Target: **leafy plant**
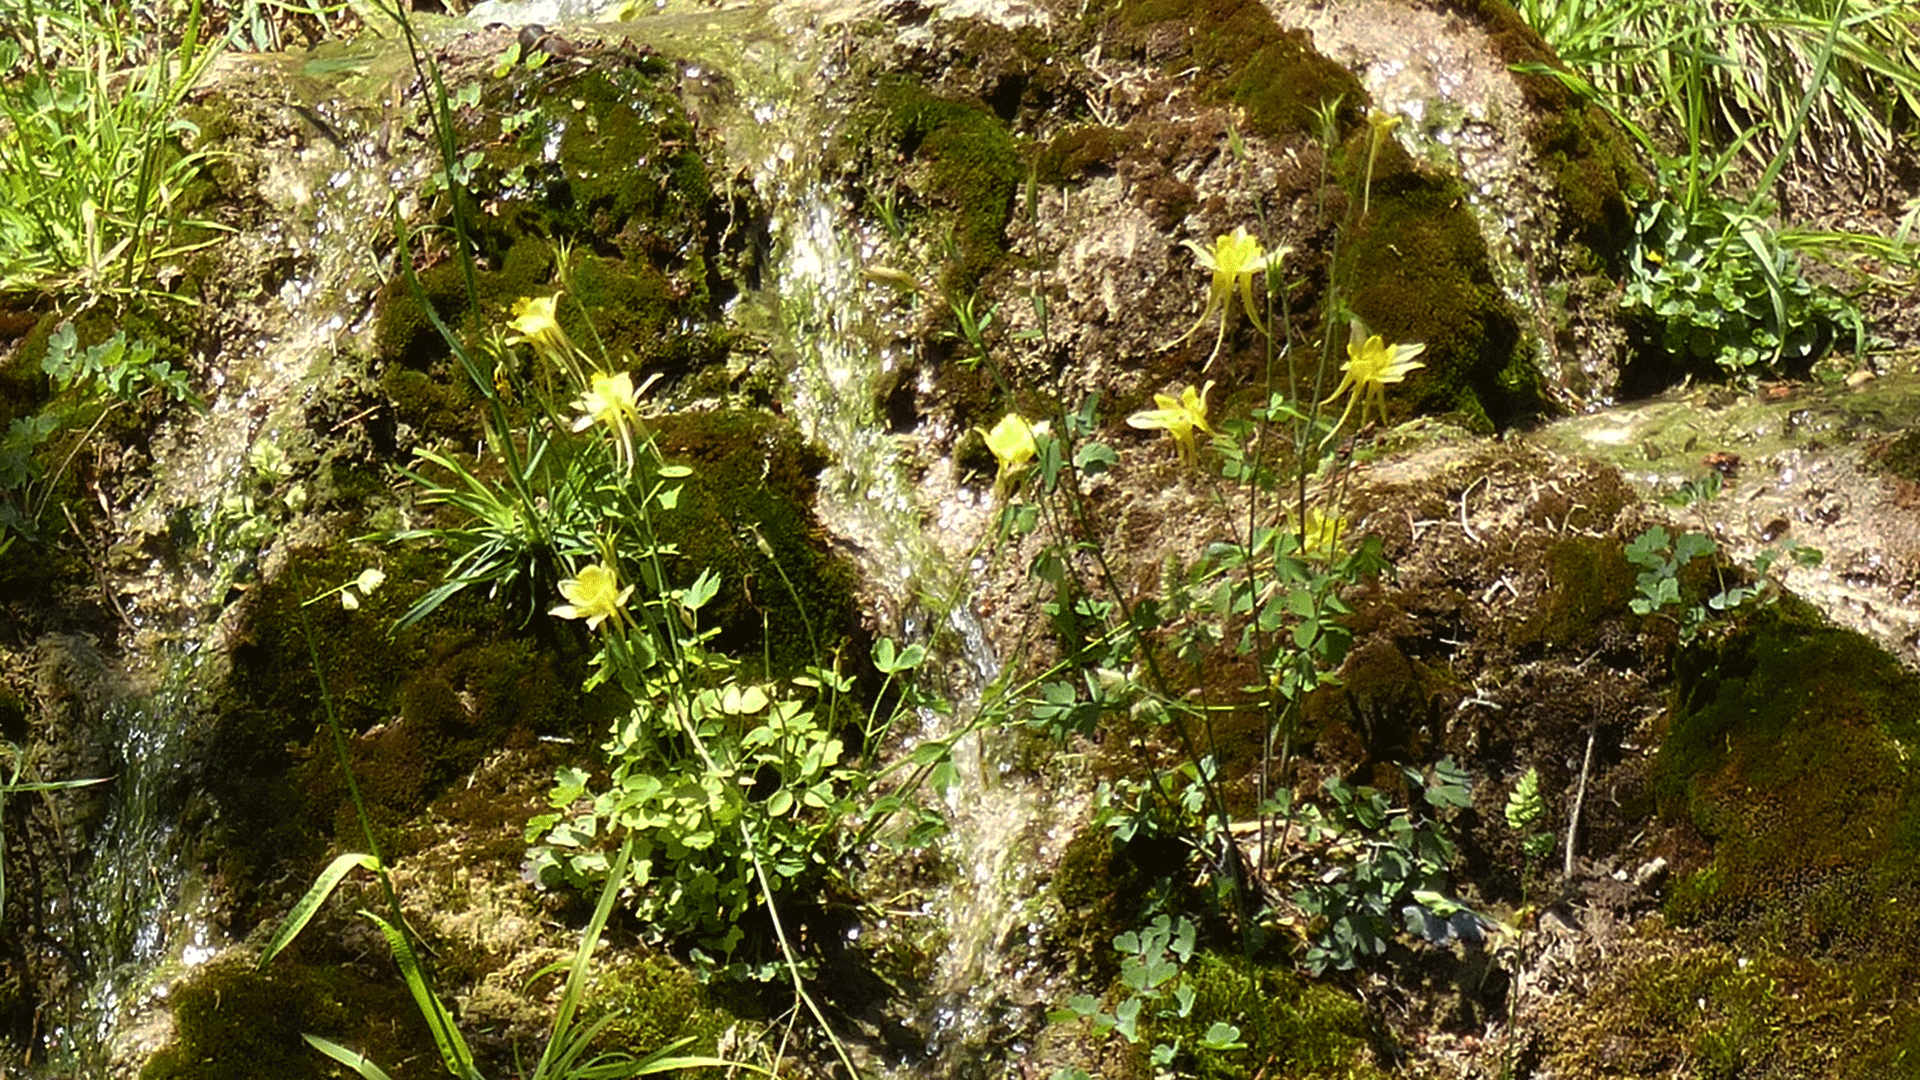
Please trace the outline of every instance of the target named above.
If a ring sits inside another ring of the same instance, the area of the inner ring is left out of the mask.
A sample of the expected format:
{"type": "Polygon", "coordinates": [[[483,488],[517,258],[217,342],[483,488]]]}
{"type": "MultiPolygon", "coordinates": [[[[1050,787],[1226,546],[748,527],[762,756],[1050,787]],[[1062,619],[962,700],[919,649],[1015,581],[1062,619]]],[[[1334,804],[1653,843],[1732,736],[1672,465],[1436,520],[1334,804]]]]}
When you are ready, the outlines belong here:
{"type": "Polygon", "coordinates": [[[1637,596],[1629,600],[1630,610],[1641,616],[1661,615],[1678,623],[1684,641],[1697,637],[1714,617],[1728,615],[1751,603],[1771,603],[1779,593],[1771,587],[1770,569],[1783,557],[1800,566],[1816,566],[1824,559],[1821,550],[1791,541],[1763,549],[1754,561],[1751,578],[1728,583],[1715,567],[1720,589],[1698,601],[1690,599],[1680,577],[1689,564],[1700,558],[1713,556],[1719,548],[1706,534],[1686,532],[1671,536],[1663,526],[1653,525],[1632,541],[1625,550],[1627,560],[1643,569],[1636,579],[1637,596]]]}
{"type": "MultiPolygon", "coordinates": [[[[1394,932],[1396,914],[1409,933],[1437,942],[1478,935],[1478,918],[1446,893],[1447,873],[1456,851],[1437,817],[1423,816],[1410,807],[1395,807],[1384,792],[1333,776],[1322,782],[1329,801],[1300,806],[1294,816],[1305,844],[1316,851],[1311,873],[1292,895],[1305,918],[1309,943],[1303,963],[1313,974],[1353,968],[1366,959],[1383,954],[1394,932]]],[[[1432,812],[1439,813],[1472,806],[1468,777],[1449,756],[1436,763],[1428,773],[1409,767],[1402,772],[1432,812]]]]}
{"type": "MultiPolygon", "coordinates": [[[[1183,977],[1183,969],[1193,958],[1196,941],[1195,925],[1188,919],[1160,914],[1144,929],[1124,932],[1114,938],[1113,948],[1121,954],[1119,981],[1124,993],[1110,1011],[1100,998],[1086,993],[1072,996],[1065,1007],[1048,1014],[1055,1023],[1084,1022],[1098,1038],[1115,1033],[1132,1045],[1144,1042],[1155,1019],[1183,1019],[1191,1015],[1197,994],[1183,977]]],[[[1216,1020],[1200,1038],[1198,1049],[1215,1054],[1244,1049],[1238,1026],[1216,1020]]],[[[1181,1053],[1180,1038],[1170,1042],[1156,1041],[1149,1051],[1149,1060],[1159,1074],[1169,1069],[1181,1053]]],[[[1064,1080],[1085,1073],[1067,1068],[1055,1073],[1054,1080],[1064,1080]]]]}
{"type": "Polygon", "coordinates": [[[191,215],[185,206],[187,189],[208,153],[185,146],[198,131],[178,114],[178,106],[218,53],[205,39],[200,2],[194,0],[171,48],[145,49],[145,34],[131,33],[85,4],[54,23],[27,18],[28,38],[0,40],[0,70],[14,69],[26,55],[56,60],[0,85],[0,116],[7,133],[0,141],[0,292],[79,293],[85,301],[101,295],[170,295],[147,279],[155,268],[211,241],[190,237],[222,228],[217,222],[191,215]]]}
{"type": "Polygon", "coordinates": [[[1865,330],[1858,307],[1811,284],[1765,222],[1756,215],[1720,205],[1708,205],[1689,213],[1682,203],[1656,198],[1640,206],[1635,223],[1635,244],[1622,303],[1656,328],[1659,348],[1680,363],[1715,368],[1726,376],[1750,381],[1762,372],[1776,375],[1807,368],[1845,332],[1863,346],[1865,330]]]}
{"type": "Polygon", "coordinates": [[[1509,827],[1522,836],[1522,850],[1529,859],[1542,859],[1551,854],[1555,846],[1555,838],[1552,832],[1535,828],[1547,817],[1547,808],[1539,788],[1538,768],[1530,767],[1516,782],[1504,808],[1503,815],[1509,827]]]}

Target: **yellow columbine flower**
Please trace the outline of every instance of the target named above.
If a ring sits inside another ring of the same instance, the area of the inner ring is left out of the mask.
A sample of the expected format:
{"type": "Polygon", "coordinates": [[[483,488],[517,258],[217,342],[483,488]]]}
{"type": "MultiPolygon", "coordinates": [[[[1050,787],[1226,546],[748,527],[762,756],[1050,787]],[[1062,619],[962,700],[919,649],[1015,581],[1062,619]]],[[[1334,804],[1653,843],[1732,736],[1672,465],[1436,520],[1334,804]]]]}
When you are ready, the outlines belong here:
{"type": "Polygon", "coordinates": [[[1370,208],[1370,193],[1375,160],[1381,147],[1401,121],[1400,116],[1377,109],[1370,109],[1367,118],[1371,131],[1368,160],[1363,189],[1363,219],[1370,208]]]}
{"type": "Polygon", "coordinates": [[[550,614],[566,619],[585,619],[590,629],[597,629],[602,622],[610,617],[618,619],[626,602],[634,590],[633,586],[619,587],[615,569],[609,565],[595,564],[583,568],[575,578],[562,580],[558,586],[563,597],[570,602],[551,609],[550,614]]]}
{"type": "Polygon", "coordinates": [[[591,375],[589,388],[573,405],[583,413],[574,421],[573,430],[582,432],[595,423],[602,423],[617,429],[638,416],[637,395],[630,375],[624,372],[612,375],[596,371],[591,375]]]}
{"type": "Polygon", "coordinates": [[[1270,253],[1263,252],[1258,241],[1241,226],[1232,233],[1218,236],[1211,251],[1190,240],[1183,242],[1212,275],[1206,305],[1196,323],[1185,333],[1162,348],[1171,348],[1187,340],[1217,311],[1220,319],[1215,345],[1206,366],[1210,366],[1223,344],[1234,291],[1239,291],[1243,309],[1256,328],[1265,333],[1265,328],[1253,304],[1251,285],[1254,275],[1263,272],[1271,265],[1277,265],[1292,249],[1284,246],[1270,253]]]}
{"type": "Polygon", "coordinates": [[[1127,425],[1140,429],[1165,431],[1176,441],[1182,461],[1189,462],[1195,461],[1196,449],[1194,433],[1197,429],[1210,435],[1215,433],[1207,421],[1207,396],[1215,383],[1210,381],[1198,392],[1190,385],[1183,388],[1178,397],[1159,393],[1155,394],[1156,409],[1141,411],[1128,417],[1127,425]]]}
{"type": "Polygon", "coordinates": [[[624,372],[612,375],[596,371],[590,377],[588,389],[574,403],[573,407],[581,411],[573,425],[574,432],[583,431],[597,423],[606,425],[615,437],[619,459],[624,466],[631,464],[634,458],[634,429],[639,417],[638,396],[658,378],[653,374],[636,390],[630,375],[624,372]]]}
{"type": "Polygon", "coordinates": [[[552,297],[524,297],[517,300],[512,307],[513,317],[508,326],[517,336],[507,338],[507,344],[527,343],[553,362],[564,365],[569,363],[572,344],[557,322],[557,303],[560,294],[556,292],[552,297]]]}
{"type": "Polygon", "coordinates": [[[1360,421],[1364,426],[1369,407],[1376,409],[1381,421],[1385,422],[1385,384],[1402,382],[1408,373],[1426,365],[1414,359],[1426,348],[1424,344],[1386,346],[1381,335],[1375,334],[1360,342],[1350,342],[1348,346],[1349,359],[1343,366],[1344,378],[1334,393],[1321,403],[1322,407],[1329,405],[1343,393],[1350,391],[1346,407],[1334,430],[1344,425],[1356,402],[1360,402],[1360,421]]]}
{"type": "Polygon", "coordinates": [[[1348,523],[1344,518],[1324,514],[1319,508],[1309,507],[1306,512],[1305,525],[1302,531],[1300,554],[1306,558],[1330,562],[1338,553],[1342,536],[1348,523]]]}
{"type": "Polygon", "coordinates": [[[1019,414],[1009,412],[989,431],[982,431],[987,446],[997,461],[999,476],[1005,477],[1029,463],[1037,454],[1035,428],[1019,414]]]}

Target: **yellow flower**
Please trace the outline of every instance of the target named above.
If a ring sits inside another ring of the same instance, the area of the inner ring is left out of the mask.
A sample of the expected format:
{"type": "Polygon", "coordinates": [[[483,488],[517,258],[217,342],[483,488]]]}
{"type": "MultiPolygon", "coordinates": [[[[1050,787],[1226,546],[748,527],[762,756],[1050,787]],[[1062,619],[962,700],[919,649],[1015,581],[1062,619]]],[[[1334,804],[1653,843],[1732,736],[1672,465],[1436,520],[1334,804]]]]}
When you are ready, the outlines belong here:
{"type": "Polygon", "coordinates": [[[557,363],[564,364],[570,359],[571,343],[557,321],[557,303],[560,294],[556,293],[550,297],[524,297],[517,300],[512,309],[513,317],[507,326],[518,335],[507,339],[507,344],[529,343],[544,356],[557,363]]]}
{"type": "Polygon", "coordinates": [[[634,429],[639,417],[638,398],[659,376],[651,374],[637,390],[628,372],[611,375],[597,371],[591,374],[588,389],[572,404],[581,414],[574,420],[573,431],[583,431],[596,423],[605,424],[615,437],[618,457],[623,466],[630,466],[634,458],[634,429]]]}
{"type": "Polygon", "coordinates": [[[1256,328],[1265,334],[1265,329],[1253,303],[1251,286],[1254,275],[1263,272],[1271,265],[1277,265],[1292,249],[1284,246],[1270,253],[1263,252],[1258,241],[1241,226],[1232,233],[1218,236],[1211,251],[1190,240],[1183,242],[1195,254],[1203,268],[1212,273],[1207,303],[1196,323],[1185,333],[1162,348],[1171,348],[1187,340],[1217,311],[1220,319],[1215,345],[1206,366],[1210,366],[1222,346],[1230,314],[1230,306],[1235,290],[1239,292],[1243,309],[1256,328]]]}
{"type": "Polygon", "coordinates": [[[559,590],[569,603],[553,608],[549,614],[568,619],[586,619],[589,629],[597,629],[601,622],[612,616],[617,619],[635,587],[619,588],[616,572],[610,565],[597,564],[584,567],[574,579],[561,580],[559,590]]]}
{"type": "Polygon", "coordinates": [[[1017,413],[1007,413],[991,430],[982,432],[987,446],[997,461],[999,475],[1004,478],[1029,463],[1037,454],[1035,428],[1017,413]]]}
{"type": "Polygon", "coordinates": [[[1207,396],[1215,383],[1210,381],[1198,392],[1190,385],[1183,388],[1178,397],[1159,393],[1155,394],[1156,409],[1138,412],[1128,417],[1127,425],[1140,429],[1165,431],[1176,441],[1182,461],[1193,462],[1196,452],[1194,433],[1197,429],[1210,435],[1215,433],[1207,421],[1207,396]]]}
{"type": "Polygon", "coordinates": [[[1401,121],[1400,116],[1375,109],[1370,109],[1367,118],[1371,131],[1368,160],[1363,189],[1363,206],[1362,217],[1366,216],[1370,207],[1370,193],[1375,160],[1381,147],[1401,121]]]}
{"type": "Polygon", "coordinates": [[[1334,430],[1344,425],[1356,402],[1360,402],[1360,421],[1364,426],[1369,407],[1376,409],[1381,421],[1385,422],[1385,384],[1402,382],[1408,373],[1426,365],[1414,359],[1426,348],[1424,344],[1386,346],[1381,335],[1375,334],[1361,342],[1353,341],[1348,344],[1349,359],[1343,366],[1344,380],[1321,405],[1329,405],[1343,393],[1350,391],[1346,407],[1334,430]]]}
{"type": "Polygon", "coordinates": [[[598,421],[618,430],[638,416],[637,395],[630,375],[626,373],[611,375],[596,371],[591,375],[589,388],[573,405],[583,413],[575,421],[573,428],[576,432],[585,430],[598,421]]]}
{"type": "Polygon", "coordinates": [[[1341,538],[1347,526],[1347,521],[1337,516],[1327,516],[1319,508],[1309,507],[1306,512],[1305,525],[1302,531],[1300,553],[1305,558],[1326,561],[1332,560],[1339,551],[1341,538]]]}

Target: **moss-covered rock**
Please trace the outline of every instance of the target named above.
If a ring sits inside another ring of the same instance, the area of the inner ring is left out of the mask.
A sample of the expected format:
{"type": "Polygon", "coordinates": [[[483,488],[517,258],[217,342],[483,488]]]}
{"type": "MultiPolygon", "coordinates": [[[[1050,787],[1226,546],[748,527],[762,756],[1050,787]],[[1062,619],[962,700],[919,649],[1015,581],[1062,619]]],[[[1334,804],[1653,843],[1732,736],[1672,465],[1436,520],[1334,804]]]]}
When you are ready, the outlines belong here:
{"type": "Polygon", "coordinates": [[[336,1075],[336,1067],[302,1038],[308,1033],[328,1038],[365,1054],[397,1080],[429,1077],[441,1071],[429,1030],[403,986],[369,984],[339,966],[313,967],[281,962],[262,972],[237,957],[213,962],[172,988],[168,996],[176,1026],[172,1043],[150,1059],[140,1074],[141,1080],[315,1080],[336,1075]]]}
{"type": "Polygon", "coordinates": [[[1340,135],[1357,125],[1367,96],[1353,74],[1315,50],[1307,31],[1283,29],[1260,0],[1123,0],[1115,6],[1119,24],[1130,29],[1136,48],[1171,72],[1191,73],[1197,67],[1197,87],[1204,98],[1241,107],[1253,129],[1273,139],[1316,132],[1322,108],[1332,108],[1340,135]]]}
{"type": "Polygon", "coordinates": [[[853,599],[853,568],[829,550],[812,510],[818,474],[827,462],[821,451],[805,441],[791,425],[763,412],[731,410],[687,413],[662,419],[658,432],[660,449],[669,461],[693,468],[675,508],[656,517],[658,536],[678,549],[671,565],[688,583],[703,569],[719,575],[723,586],[702,616],[721,628],[720,644],[735,656],[768,660],[776,672],[795,673],[814,662],[829,666],[837,652],[859,663],[866,653],[853,599]]]}
{"type": "Polygon", "coordinates": [[[940,286],[948,296],[970,296],[991,267],[1005,254],[1005,233],[1019,185],[1027,175],[1020,148],[1004,122],[982,103],[939,96],[913,81],[893,76],[880,83],[872,96],[873,113],[854,129],[877,134],[908,167],[906,183],[936,217],[924,225],[930,235],[947,237],[953,248],[940,286]]]}
{"type": "Polygon", "coordinates": [[[1261,967],[1242,958],[1209,954],[1195,958],[1183,976],[1194,992],[1193,1008],[1187,1017],[1158,1019],[1149,1025],[1149,1042],[1180,1043],[1181,1074],[1205,1080],[1231,1080],[1254,1075],[1362,1080],[1386,1075],[1373,1065],[1369,1046],[1376,1033],[1367,1007],[1336,987],[1311,981],[1291,970],[1261,967]],[[1200,1048],[1201,1040],[1215,1022],[1237,1027],[1242,1049],[1215,1051],[1200,1048]]]}
{"type": "MultiPolygon", "coordinates": [[[[1522,347],[1518,323],[1494,276],[1480,225],[1466,206],[1459,182],[1420,170],[1396,143],[1388,141],[1374,157],[1368,210],[1346,234],[1347,255],[1335,269],[1352,311],[1389,342],[1424,342],[1423,367],[1408,378],[1406,394],[1390,396],[1390,409],[1451,414],[1468,427],[1489,432],[1539,407],[1539,377],[1522,347]]],[[[1349,143],[1344,161],[1354,191],[1364,186],[1369,153],[1358,133],[1349,143]]]]}

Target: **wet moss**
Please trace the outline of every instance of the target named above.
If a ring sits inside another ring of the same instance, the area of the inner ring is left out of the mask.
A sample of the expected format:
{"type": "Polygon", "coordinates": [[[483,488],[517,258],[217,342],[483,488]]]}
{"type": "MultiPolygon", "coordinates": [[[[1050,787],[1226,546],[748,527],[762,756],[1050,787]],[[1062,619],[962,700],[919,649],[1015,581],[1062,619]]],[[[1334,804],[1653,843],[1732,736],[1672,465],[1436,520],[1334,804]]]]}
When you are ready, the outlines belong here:
{"type": "Polygon", "coordinates": [[[172,989],[168,997],[175,1025],[173,1042],[152,1057],[140,1073],[141,1080],[306,1080],[336,1076],[336,1068],[301,1037],[309,1032],[365,1052],[397,1080],[432,1076],[439,1060],[426,1026],[403,986],[368,984],[339,967],[309,967],[282,962],[261,973],[239,959],[215,961],[172,989]]]}
{"type": "MultiPolygon", "coordinates": [[[[458,112],[456,138],[471,162],[460,219],[476,249],[471,297],[466,271],[448,253],[425,250],[415,258],[432,266],[419,272],[421,298],[405,280],[392,281],[379,298],[376,354],[450,388],[466,381],[425,312],[427,304],[474,350],[485,332],[509,321],[512,304],[521,297],[554,294],[556,255],[562,245],[572,248],[575,291],[559,308],[560,325],[592,354],[674,375],[695,371],[726,355],[735,340],[720,324],[719,302],[739,290],[715,269],[722,265],[750,268],[754,206],[716,189],[702,154],[702,138],[677,97],[675,65],[657,54],[609,54],[589,66],[550,64],[483,84],[478,105],[458,112]]],[[[391,376],[389,389],[405,421],[425,432],[459,434],[437,425],[451,418],[452,403],[442,402],[415,376],[391,376]]],[[[443,225],[453,225],[452,203],[442,196],[443,225]]]]}
{"type": "Polygon", "coordinates": [[[704,568],[720,575],[722,592],[702,613],[708,624],[721,627],[720,645],[733,654],[752,659],[765,658],[776,672],[793,673],[842,651],[855,658],[865,656],[853,596],[853,568],[832,554],[811,511],[819,472],[827,464],[823,452],[807,443],[791,425],[766,414],[744,410],[687,413],[663,420],[657,435],[667,460],[693,468],[674,510],[655,519],[661,540],[675,545],[674,572],[688,582],[704,568]]]}
{"type": "MultiPolygon", "coordinates": [[[[1539,409],[1539,384],[1521,347],[1518,324],[1495,279],[1480,229],[1468,208],[1458,181],[1422,172],[1396,143],[1387,142],[1375,159],[1369,213],[1347,233],[1348,253],[1336,270],[1354,313],[1390,342],[1424,342],[1423,368],[1408,378],[1404,395],[1389,395],[1389,411],[1400,410],[1453,415],[1468,427],[1484,431],[1508,424],[1539,409]]],[[[1367,156],[1358,134],[1346,149],[1344,169],[1354,190],[1361,188],[1367,156]]]]}
{"type": "Polygon", "coordinates": [[[890,77],[877,86],[871,99],[879,113],[854,128],[876,132],[910,167],[908,182],[939,215],[931,230],[950,239],[951,255],[940,286],[950,296],[971,295],[991,267],[1005,255],[1005,231],[1012,214],[1015,196],[1026,175],[1021,148],[1005,124],[991,109],[977,102],[940,97],[906,78],[890,77]]]}
{"type": "Polygon", "coordinates": [[[581,648],[538,619],[519,631],[485,597],[458,595],[421,624],[393,634],[389,629],[421,592],[440,581],[441,556],[422,545],[370,552],[345,542],[295,554],[287,571],[250,589],[231,636],[226,686],[213,707],[200,798],[219,866],[239,911],[259,899],[249,891],[286,873],[307,874],[336,842],[359,849],[365,843],[337,761],[315,668],[316,655],[380,838],[396,855],[407,850],[425,807],[493,752],[532,744],[537,734],[572,734],[586,725],[581,648]],[[351,612],[332,599],[304,609],[302,602],[346,581],[376,562],[389,575],[386,584],[351,612]]]}
{"type": "Polygon", "coordinates": [[[1094,825],[1081,830],[1063,850],[1050,887],[1065,916],[1051,928],[1057,954],[1071,957],[1085,966],[1087,980],[1095,985],[1112,981],[1119,973],[1119,955],[1112,944],[1115,937],[1142,924],[1149,905],[1166,901],[1185,878],[1185,848],[1177,838],[1140,836],[1122,845],[1108,827],[1094,825]]]}
{"type": "Polygon", "coordinates": [[[1320,108],[1333,104],[1340,133],[1351,130],[1359,121],[1367,96],[1356,78],[1343,67],[1315,51],[1307,31],[1281,29],[1266,6],[1257,0],[1122,0],[1117,6],[1118,24],[1130,30],[1135,49],[1170,71],[1187,72],[1198,67],[1196,86],[1204,98],[1242,107],[1252,129],[1271,138],[1316,132],[1320,108]]]}
{"type": "Polygon", "coordinates": [[[1901,435],[1879,450],[1873,457],[1876,468],[1881,471],[1911,482],[1920,482],[1920,430],[1901,435]]]}

